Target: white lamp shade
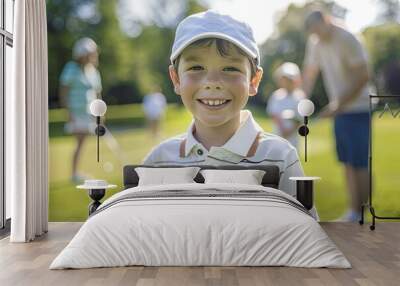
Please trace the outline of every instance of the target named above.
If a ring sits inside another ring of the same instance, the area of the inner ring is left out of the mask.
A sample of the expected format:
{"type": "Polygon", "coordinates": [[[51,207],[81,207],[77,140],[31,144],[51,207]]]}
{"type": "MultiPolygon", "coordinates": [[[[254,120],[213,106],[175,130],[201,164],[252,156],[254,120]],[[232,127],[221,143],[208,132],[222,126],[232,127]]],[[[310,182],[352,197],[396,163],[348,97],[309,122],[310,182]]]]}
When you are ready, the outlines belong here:
{"type": "Polygon", "coordinates": [[[93,116],[102,116],[106,113],[107,107],[106,103],[102,100],[98,99],[96,99],[92,101],[90,105],[90,111],[93,116]]]}
{"type": "Polygon", "coordinates": [[[303,117],[312,115],[314,111],[314,105],[312,101],[307,99],[304,99],[300,101],[298,105],[298,111],[301,116],[303,116],[303,117]]]}

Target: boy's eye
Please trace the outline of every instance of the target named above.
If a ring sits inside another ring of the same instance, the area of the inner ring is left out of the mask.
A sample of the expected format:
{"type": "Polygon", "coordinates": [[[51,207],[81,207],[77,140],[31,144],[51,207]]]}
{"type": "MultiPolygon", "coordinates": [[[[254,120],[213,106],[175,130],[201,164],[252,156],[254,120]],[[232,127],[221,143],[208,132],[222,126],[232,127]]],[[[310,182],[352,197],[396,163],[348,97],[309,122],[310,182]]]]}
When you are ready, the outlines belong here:
{"type": "Polygon", "coordinates": [[[224,71],[240,71],[238,68],[234,67],[226,67],[225,66],[224,71]]]}
{"type": "Polygon", "coordinates": [[[191,67],[187,70],[201,70],[204,68],[202,66],[196,65],[191,67]]]}

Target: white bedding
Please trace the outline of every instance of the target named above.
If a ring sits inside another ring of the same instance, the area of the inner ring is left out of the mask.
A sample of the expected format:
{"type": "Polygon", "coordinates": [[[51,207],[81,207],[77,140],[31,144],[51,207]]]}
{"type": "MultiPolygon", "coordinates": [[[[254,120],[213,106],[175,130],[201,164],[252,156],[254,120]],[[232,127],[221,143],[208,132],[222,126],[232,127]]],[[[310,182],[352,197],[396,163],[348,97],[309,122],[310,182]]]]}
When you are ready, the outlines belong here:
{"type": "Polygon", "coordinates": [[[276,189],[252,185],[224,184],[200,184],[192,183],[157,186],[144,186],[128,189],[116,194],[105,201],[94,215],[87,220],[72,240],[50,265],[50,269],[103,267],[135,265],[156,266],[189,266],[199,265],[240,266],[281,266],[351,268],[350,264],[313,217],[292,197],[276,189]],[[203,194],[191,197],[190,193],[203,194]],[[150,197],[155,194],[161,194],[161,197],[150,197]],[[169,191],[174,195],[164,197],[169,191]],[[250,191],[259,191],[255,195],[250,191]],[[226,196],[218,195],[226,192],[226,196]]]}

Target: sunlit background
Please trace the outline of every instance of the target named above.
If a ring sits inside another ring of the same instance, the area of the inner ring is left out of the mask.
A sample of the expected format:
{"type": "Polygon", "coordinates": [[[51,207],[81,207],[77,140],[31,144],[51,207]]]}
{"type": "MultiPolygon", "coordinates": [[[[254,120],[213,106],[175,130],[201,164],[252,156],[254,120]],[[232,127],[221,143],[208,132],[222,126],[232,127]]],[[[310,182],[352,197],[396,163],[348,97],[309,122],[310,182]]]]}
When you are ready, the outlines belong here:
{"type": "MultiPolygon", "coordinates": [[[[207,1],[199,1],[205,6],[230,14],[239,19],[244,20],[252,26],[255,34],[256,41],[261,44],[273,35],[275,28],[275,24],[291,4],[301,6],[310,1],[300,0],[287,1],[289,0],[274,1],[252,0],[248,1],[242,0],[223,0],[215,1],[209,0],[207,1]]],[[[349,30],[353,32],[359,32],[366,27],[381,22],[379,16],[382,11],[382,5],[379,1],[351,0],[339,0],[334,2],[339,5],[336,11],[340,16],[344,18],[349,30]]],[[[151,11],[161,1],[142,1],[138,0],[132,1],[126,0],[120,2],[128,17],[139,19],[143,22],[150,23],[153,16],[151,11]]],[[[170,6],[170,10],[178,9],[182,9],[183,4],[177,4],[177,6],[170,6]]],[[[172,3],[178,3],[183,1],[169,1],[172,3]]],[[[170,21],[175,26],[175,20],[170,21]]],[[[170,15],[177,15],[173,11],[170,15]]]]}
{"type": "MultiPolygon", "coordinates": [[[[169,56],[176,26],[178,22],[188,15],[211,8],[230,14],[249,23],[252,27],[261,52],[261,62],[264,72],[258,95],[250,100],[247,108],[251,109],[261,125],[267,132],[271,132],[271,123],[265,112],[266,102],[276,86],[272,78],[273,71],[283,62],[290,61],[302,66],[306,37],[303,28],[304,17],[312,7],[323,6],[341,21],[362,40],[368,52],[371,75],[371,90],[381,95],[400,94],[400,8],[398,0],[378,0],[296,1],[278,0],[274,1],[256,0],[177,0],[173,1],[161,0],[48,0],[47,5],[49,57],[49,109],[50,155],[50,221],[68,221],[84,220],[87,216],[88,196],[83,192],[75,189],[75,183],[70,180],[72,155],[76,140],[63,131],[68,114],[61,104],[59,96],[59,77],[63,67],[71,58],[71,50],[75,41],[84,36],[93,37],[100,49],[100,69],[103,85],[102,97],[109,106],[106,116],[106,124],[115,140],[111,143],[101,139],[101,163],[96,162],[95,137],[91,136],[85,144],[79,168],[88,177],[106,179],[122,188],[122,167],[126,164],[138,164],[149,151],[161,140],[185,131],[191,119],[174,93],[168,74],[169,56]],[[141,103],[144,95],[150,92],[154,84],[160,85],[169,103],[160,139],[155,140],[150,137],[146,129],[141,103]]],[[[307,174],[323,177],[316,187],[316,203],[322,220],[332,220],[341,215],[347,206],[344,175],[336,159],[330,120],[311,121],[309,160],[303,165],[307,174]]],[[[377,208],[387,215],[400,214],[400,201],[393,186],[399,185],[396,163],[400,167],[399,152],[394,152],[399,144],[396,128],[396,119],[385,115],[379,121],[375,135],[376,156],[380,158],[376,163],[377,208]]],[[[317,112],[328,102],[320,77],[311,97],[315,104],[317,112]]],[[[298,151],[303,159],[302,144],[298,151]]]]}

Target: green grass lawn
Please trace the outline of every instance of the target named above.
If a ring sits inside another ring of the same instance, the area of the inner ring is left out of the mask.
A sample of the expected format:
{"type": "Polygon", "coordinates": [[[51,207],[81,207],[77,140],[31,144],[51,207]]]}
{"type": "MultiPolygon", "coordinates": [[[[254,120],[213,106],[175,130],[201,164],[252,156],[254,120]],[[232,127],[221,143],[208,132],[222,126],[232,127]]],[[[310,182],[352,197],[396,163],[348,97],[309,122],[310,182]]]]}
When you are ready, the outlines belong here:
{"type": "MultiPolygon", "coordinates": [[[[90,135],[84,145],[79,167],[82,172],[94,178],[106,179],[111,183],[119,185],[117,189],[107,191],[107,197],[122,189],[122,168],[125,163],[138,164],[157,142],[153,141],[145,130],[143,116],[140,105],[127,105],[123,106],[110,106],[107,112],[107,126],[120,145],[122,153],[118,155],[110,151],[102,137],[100,144],[101,151],[100,164],[96,160],[96,137],[90,135]]],[[[76,189],[75,184],[70,181],[72,155],[75,145],[74,138],[64,134],[62,129],[65,119],[65,110],[51,110],[49,114],[50,146],[50,174],[49,221],[84,221],[87,217],[87,206],[91,202],[85,191],[76,189]]],[[[300,155],[306,175],[319,176],[323,179],[315,184],[315,202],[322,221],[331,220],[336,218],[344,212],[347,205],[347,197],[343,171],[336,158],[330,120],[324,120],[313,122],[311,119],[309,141],[308,162],[304,164],[302,146],[300,146],[300,155]]],[[[374,128],[374,182],[375,191],[373,199],[378,215],[400,215],[400,198],[398,189],[400,180],[399,170],[400,166],[400,153],[397,148],[400,144],[399,128],[400,120],[387,117],[375,121],[374,128]]],[[[170,105],[163,126],[163,139],[186,131],[187,127],[191,120],[190,115],[180,105],[170,105]]],[[[267,131],[271,130],[271,123],[264,115],[263,110],[254,110],[253,113],[261,126],[267,131]]]]}

